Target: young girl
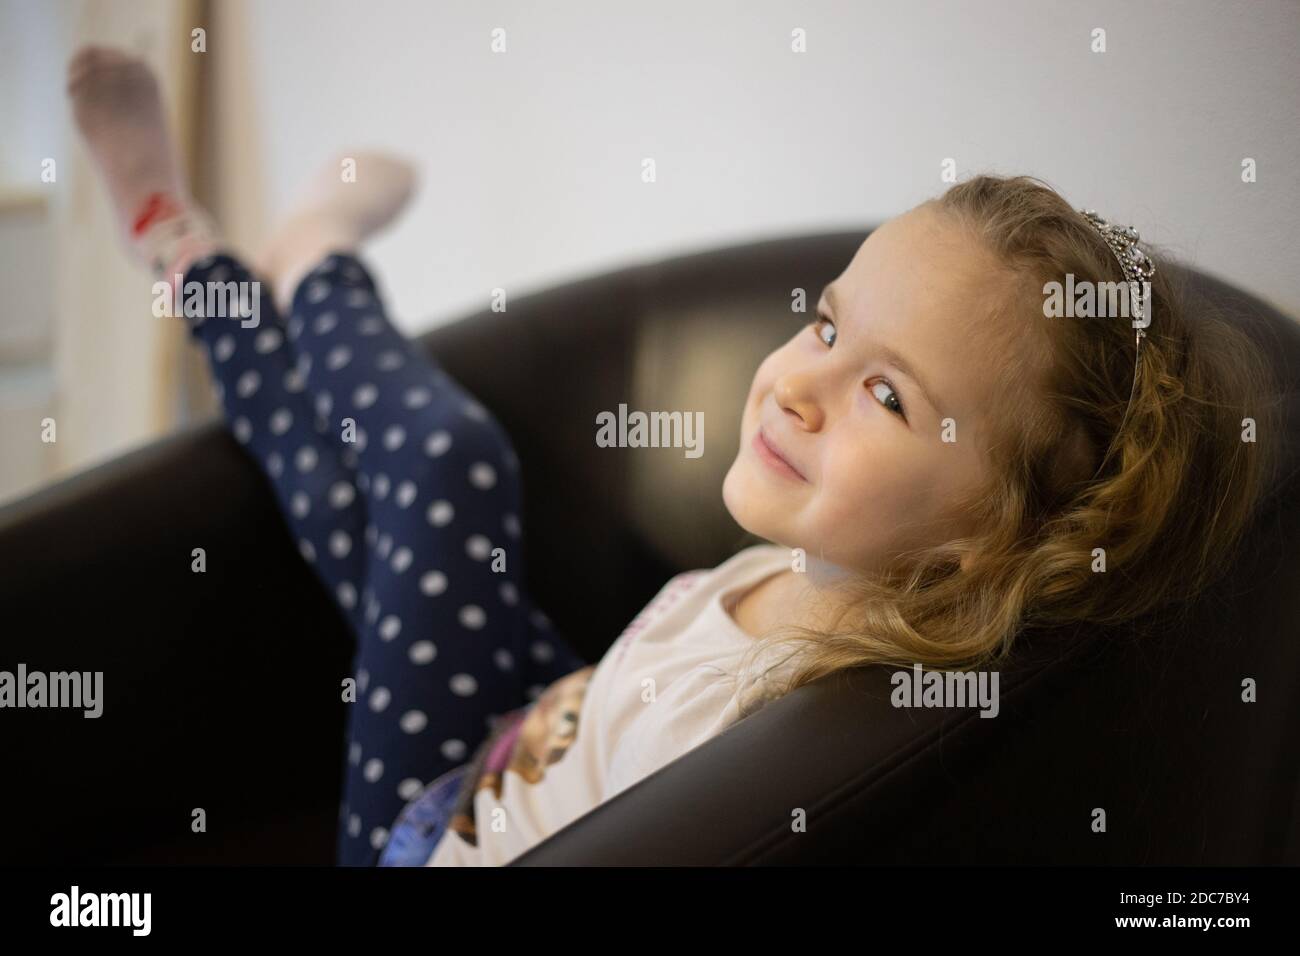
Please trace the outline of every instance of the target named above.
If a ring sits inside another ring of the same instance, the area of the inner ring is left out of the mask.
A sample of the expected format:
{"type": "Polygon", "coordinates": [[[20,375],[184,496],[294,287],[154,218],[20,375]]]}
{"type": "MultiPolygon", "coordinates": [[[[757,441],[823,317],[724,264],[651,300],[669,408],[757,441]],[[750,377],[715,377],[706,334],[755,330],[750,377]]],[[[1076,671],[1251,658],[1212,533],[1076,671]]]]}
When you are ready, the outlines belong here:
{"type": "Polygon", "coordinates": [[[815,317],[761,363],[745,401],[738,453],[722,485],[723,500],[739,525],[762,540],[714,567],[673,577],[595,665],[568,648],[522,587],[519,463],[503,430],[486,409],[390,325],[356,245],[395,216],[411,192],[411,172],[395,159],[360,154],[354,183],[328,166],[251,270],[225,249],[181,182],[165,129],[155,80],[140,61],[93,47],[74,57],[68,82],[78,125],[103,175],[131,248],[168,283],[270,283],[274,300],[260,299],[260,321],[187,309],[186,322],[207,353],[230,431],[266,472],[302,553],[350,621],[358,640],[337,853],[343,865],[503,864],[776,697],[838,669],[876,662],[952,669],[996,665],[1026,625],[1127,622],[1201,591],[1227,565],[1272,477],[1268,366],[1246,337],[1219,320],[1187,321],[1170,269],[1154,268],[1132,234],[1081,214],[1039,180],[979,176],[877,228],[818,299],[815,317]],[[1138,275],[1152,281],[1133,318],[1046,315],[1049,284],[1124,283],[1138,275]]]}

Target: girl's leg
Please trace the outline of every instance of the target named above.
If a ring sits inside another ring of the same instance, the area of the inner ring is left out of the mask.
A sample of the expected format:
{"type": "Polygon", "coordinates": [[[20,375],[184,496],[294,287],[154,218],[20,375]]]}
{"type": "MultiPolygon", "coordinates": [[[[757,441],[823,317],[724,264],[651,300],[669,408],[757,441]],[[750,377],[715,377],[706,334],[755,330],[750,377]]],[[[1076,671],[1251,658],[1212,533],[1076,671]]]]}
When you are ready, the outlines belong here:
{"type": "Polygon", "coordinates": [[[317,426],[355,469],[369,519],[365,540],[369,562],[355,669],[365,697],[350,711],[345,823],[339,846],[340,863],[374,863],[404,802],[418,794],[422,786],[469,757],[488,730],[491,717],[520,706],[548,684],[585,664],[552,629],[523,588],[518,460],[507,435],[486,409],[389,323],[370,275],[349,250],[395,215],[411,192],[413,176],[406,164],[380,154],[354,154],[356,177],[343,183],[333,162],[310,182],[305,197],[262,256],[288,314],[287,331],[317,416],[317,426]]]}
{"type": "Polygon", "coordinates": [[[269,478],[282,513],[302,555],[356,630],[360,620],[360,593],[364,586],[365,560],[362,544],[366,519],[364,503],[355,484],[355,473],[343,463],[337,449],[311,426],[312,415],[299,370],[293,367],[283,328],[269,295],[260,294],[261,284],[232,254],[218,253],[199,260],[184,273],[184,286],[194,282],[203,288],[239,288],[259,297],[259,324],[245,327],[239,317],[187,315],[191,338],[203,347],[228,427],[269,478]]]}
{"type": "MultiPolygon", "coordinates": [[[[465,415],[464,408],[482,408],[450,380],[429,382],[430,405],[450,412],[442,416],[377,401],[366,409],[384,409],[401,427],[441,433],[439,462],[426,454],[412,461],[378,444],[361,449],[325,438],[337,434],[321,416],[309,427],[307,376],[318,360],[310,349],[292,357],[275,305],[262,293],[258,326],[245,328],[239,317],[189,317],[192,336],[205,347],[230,429],[267,472],[302,553],[350,619],[359,642],[352,669],[359,697],[349,716],[345,793],[339,832],[339,861],[347,865],[372,864],[404,802],[446,770],[464,761],[489,728],[489,719],[535,696],[546,685],[586,663],[550,630],[550,623],[522,591],[522,559],[514,545],[520,533],[517,461],[503,429],[481,412],[465,415]],[[499,528],[496,545],[465,532],[499,528]],[[347,453],[370,470],[357,474],[340,459],[347,453]],[[505,477],[487,488],[487,476],[497,471],[505,477]]],[[[233,255],[217,254],[194,263],[183,282],[252,290],[257,279],[233,255]]],[[[326,261],[311,282],[345,268],[375,291],[359,262],[339,256],[326,261]]],[[[352,342],[361,363],[398,335],[386,322],[371,343],[352,342]]],[[[406,357],[433,380],[441,375],[412,352],[406,357]]],[[[379,383],[399,394],[411,383],[399,377],[379,383]]],[[[300,317],[317,318],[321,313],[305,308],[300,317]]],[[[376,300],[371,319],[384,315],[376,300]]]]}
{"type": "Polygon", "coordinates": [[[351,747],[346,788],[349,816],[338,852],[344,864],[373,864],[401,807],[435,777],[466,760],[489,729],[489,720],[536,696],[546,684],[585,665],[523,593],[518,459],[504,430],[485,408],[388,323],[370,275],[354,256],[336,252],[306,276],[295,293],[289,326],[321,414],[329,416],[331,440],[357,456],[358,484],[367,499],[367,569],[357,669],[366,679],[363,698],[350,714],[351,747]]]}
{"type": "MultiPolygon", "coordinates": [[[[310,322],[329,354],[305,346],[293,362],[270,298],[257,302],[272,321],[254,328],[216,316],[196,315],[190,330],[205,345],[230,428],[265,469],[304,556],[347,612],[359,637],[356,676],[365,698],[351,713],[347,789],[340,848],[343,862],[373,862],[386,837],[386,826],[419,785],[466,758],[493,714],[514,708],[549,682],[583,665],[523,594],[521,556],[510,544],[520,537],[518,461],[502,429],[475,401],[387,325],[368,276],[356,261],[339,258],[338,288],[329,291],[328,264],[310,290],[295,277],[318,258],[313,242],[348,248],[392,214],[405,189],[401,183],[341,194],[327,179],[323,194],[295,219],[264,261],[281,291],[297,288],[295,339],[310,322]],[[365,438],[340,448],[330,418],[335,393],[381,438],[367,451],[365,438]],[[319,386],[314,395],[315,428],[307,430],[303,386],[313,371],[319,386]],[[373,383],[354,379],[361,369],[384,375],[373,383]],[[349,465],[364,469],[352,483],[349,465]]],[[[220,254],[213,234],[185,193],[165,130],[156,82],[141,61],[115,51],[89,49],[74,58],[68,81],[77,121],[108,186],[131,250],[165,277],[182,272],[185,282],[255,282],[238,260],[220,254]]]]}
{"type": "MultiPolygon", "coordinates": [[[[383,154],[352,150],[348,157],[353,175],[343,181],[338,160],[327,164],[306,184],[303,197],[259,258],[275,283],[288,337],[316,416],[315,427],[338,448],[345,464],[357,469],[357,485],[367,497],[370,513],[388,498],[409,509],[420,475],[413,473],[402,480],[392,466],[413,460],[436,472],[433,462],[450,446],[453,431],[462,430],[456,453],[476,442],[487,450],[472,477],[477,497],[482,500],[502,475],[500,494],[510,506],[482,536],[502,553],[504,594],[523,605],[530,653],[521,664],[524,687],[544,684],[583,665],[580,657],[552,632],[545,615],[534,610],[519,585],[521,556],[512,545],[520,538],[518,460],[505,431],[488,411],[387,320],[375,284],[361,263],[349,254],[363,239],[395,218],[414,190],[414,172],[408,164],[383,154]],[[492,454],[502,455],[505,468],[489,464],[492,454]]],[[[391,532],[378,529],[372,517],[368,543],[384,554],[393,547],[391,532]]]]}

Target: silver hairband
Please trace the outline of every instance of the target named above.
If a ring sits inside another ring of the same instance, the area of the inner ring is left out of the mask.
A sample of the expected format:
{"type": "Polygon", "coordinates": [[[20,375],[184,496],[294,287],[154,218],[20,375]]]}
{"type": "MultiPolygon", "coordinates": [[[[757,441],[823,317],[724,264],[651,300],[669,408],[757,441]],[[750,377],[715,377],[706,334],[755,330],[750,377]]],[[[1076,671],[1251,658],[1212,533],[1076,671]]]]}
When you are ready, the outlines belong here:
{"type": "MultiPolygon", "coordinates": [[[[1144,311],[1144,303],[1141,293],[1142,283],[1151,279],[1155,272],[1154,262],[1136,245],[1140,238],[1138,231],[1130,226],[1109,223],[1092,209],[1079,210],[1085,218],[1099,233],[1115,255],[1131,287],[1134,316],[1145,320],[1144,325],[1150,322],[1144,311]]],[[[1138,327],[1139,334],[1144,334],[1144,327],[1138,327]]]]}
{"type": "MultiPolygon", "coordinates": [[[[1142,295],[1143,283],[1149,281],[1155,273],[1154,262],[1137,246],[1140,236],[1135,227],[1109,223],[1092,209],[1078,210],[1098,232],[1117,258],[1130,289],[1129,299],[1132,312],[1143,323],[1135,325],[1135,359],[1133,383],[1123,417],[1116,431],[1118,436],[1126,422],[1135,392],[1140,359],[1141,345],[1151,318],[1148,312],[1150,305],[1142,295]]],[[[1104,466],[1105,455],[1101,461],[1104,466]]]]}

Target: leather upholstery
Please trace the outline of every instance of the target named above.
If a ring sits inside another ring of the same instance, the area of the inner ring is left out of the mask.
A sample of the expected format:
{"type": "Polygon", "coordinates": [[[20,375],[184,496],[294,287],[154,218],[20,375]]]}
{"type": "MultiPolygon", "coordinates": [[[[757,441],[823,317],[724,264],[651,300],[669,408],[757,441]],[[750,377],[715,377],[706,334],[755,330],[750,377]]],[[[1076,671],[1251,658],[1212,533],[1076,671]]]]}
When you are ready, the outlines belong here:
{"type": "MultiPolygon", "coordinates": [[[[891,707],[889,668],[871,667],[825,679],[779,700],[607,802],[517,860],[516,865],[986,862],[1217,864],[1300,862],[1300,509],[1298,505],[1300,326],[1255,298],[1194,271],[1185,277],[1267,347],[1286,385],[1286,462],[1270,505],[1228,580],[1158,635],[1134,642],[1120,629],[1025,634],[1014,666],[1001,671],[1001,715],[891,707]],[[1241,678],[1257,678],[1259,702],[1240,702],[1241,678]],[[1091,832],[1093,808],[1107,809],[1108,832],[1091,832]],[[796,808],[807,811],[807,832],[791,832],[796,808]]],[[[0,712],[0,744],[10,785],[0,789],[0,812],[11,824],[0,862],[198,861],[330,863],[345,741],[338,688],[352,653],[346,625],[300,558],[279,516],[267,481],[218,421],[146,446],[0,510],[0,668],[105,670],[105,716],[33,711],[0,712]],[[181,806],[207,809],[209,832],[195,835],[181,806]],[[190,573],[189,552],[207,548],[208,573],[190,573]]],[[[526,578],[540,605],[590,662],[596,660],[670,575],[715,564],[749,542],[721,503],[720,482],[736,453],[742,404],[757,363],[808,319],[789,310],[791,289],[806,288],[810,300],[843,269],[869,230],[758,242],[634,266],[512,300],[506,313],[483,312],[426,333],[419,341],[494,412],[513,437],[523,465],[526,578]],[[705,454],[688,460],[678,448],[597,448],[594,417],[622,403],[633,409],[704,411],[705,454]]]]}

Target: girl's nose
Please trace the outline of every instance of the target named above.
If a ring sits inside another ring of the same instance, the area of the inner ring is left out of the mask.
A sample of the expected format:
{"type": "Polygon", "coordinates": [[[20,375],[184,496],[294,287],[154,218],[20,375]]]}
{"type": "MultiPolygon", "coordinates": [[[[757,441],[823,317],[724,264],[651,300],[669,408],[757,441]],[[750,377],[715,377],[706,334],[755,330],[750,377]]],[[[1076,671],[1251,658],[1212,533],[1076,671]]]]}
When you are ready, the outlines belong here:
{"type": "Polygon", "coordinates": [[[823,426],[823,410],[815,390],[814,380],[810,372],[796,371],[781,376],[777,381],[774,390],[777,405],[784,411],[797,416],[806,430],[817,431],[823,426]]]}

